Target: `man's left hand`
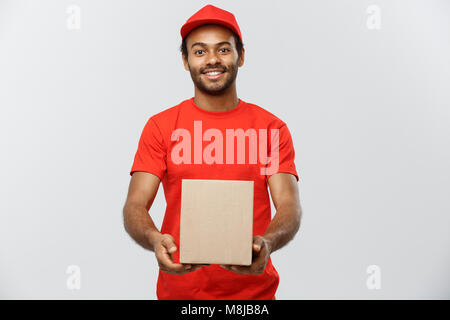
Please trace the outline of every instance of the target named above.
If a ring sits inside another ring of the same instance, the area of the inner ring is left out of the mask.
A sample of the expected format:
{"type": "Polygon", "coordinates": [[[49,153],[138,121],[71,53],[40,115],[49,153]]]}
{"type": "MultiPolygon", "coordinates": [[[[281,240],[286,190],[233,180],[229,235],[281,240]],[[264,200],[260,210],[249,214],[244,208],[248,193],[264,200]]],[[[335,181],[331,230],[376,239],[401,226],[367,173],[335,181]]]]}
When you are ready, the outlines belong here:
{"type": "Polygon", "coordinates": [[[219,265],[223,268],[230,271],[240,274],[246,274],[255,275],[262,274],[264,271],[270,256],[270,248],[269,241],[263,237],[258,235],[253,237],[252,254],[252,264],[249,266],[227,265],[219,265]]]}

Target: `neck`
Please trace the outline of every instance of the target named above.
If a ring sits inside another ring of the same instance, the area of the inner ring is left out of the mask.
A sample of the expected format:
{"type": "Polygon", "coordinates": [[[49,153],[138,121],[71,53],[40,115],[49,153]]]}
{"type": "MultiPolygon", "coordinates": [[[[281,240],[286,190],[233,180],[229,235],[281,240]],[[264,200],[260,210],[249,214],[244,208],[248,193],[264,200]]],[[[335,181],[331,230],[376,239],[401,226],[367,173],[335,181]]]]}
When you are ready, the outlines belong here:
{"type": "Polygon", "coordinates": [[[195,89],[194,103],[199,107],[205,110],[215,112],[223,112],[228,111],[234,109],[238,105],[239,101],[236,91],[235,87],[231,86],[228,91],[221,95],[217,96],[207,94],[201,91],[196,88],[195,89]]]}

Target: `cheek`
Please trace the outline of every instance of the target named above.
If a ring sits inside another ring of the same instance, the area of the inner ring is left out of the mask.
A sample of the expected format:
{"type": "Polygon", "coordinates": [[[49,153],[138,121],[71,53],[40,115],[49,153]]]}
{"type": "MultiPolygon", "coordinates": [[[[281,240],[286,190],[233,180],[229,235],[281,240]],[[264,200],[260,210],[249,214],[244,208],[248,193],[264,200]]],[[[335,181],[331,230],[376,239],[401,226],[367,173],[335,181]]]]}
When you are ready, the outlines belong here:
{"type": "Polygon", "coordinates": [[[188,66],[191,73],[196,74],[201,74],[200,69],[201,71],[201,65],[198,64],[191,61],[191,62],[188,63],[188,66]]]}
{"type": "Polygon", "coordinates": [[[227,65],[227,68],[229,72],[231,72],[237,69],[238,67],[238,65],[236,64],[229,63],[231,64],[227,65]]]}
{"type": "Polygon", "coordinates": [[[199,78],[200,79],[202,75],[200,71],[200,69],[192,68],[191,67],[191,71],[192,75],[196,78],[199,78]]]}

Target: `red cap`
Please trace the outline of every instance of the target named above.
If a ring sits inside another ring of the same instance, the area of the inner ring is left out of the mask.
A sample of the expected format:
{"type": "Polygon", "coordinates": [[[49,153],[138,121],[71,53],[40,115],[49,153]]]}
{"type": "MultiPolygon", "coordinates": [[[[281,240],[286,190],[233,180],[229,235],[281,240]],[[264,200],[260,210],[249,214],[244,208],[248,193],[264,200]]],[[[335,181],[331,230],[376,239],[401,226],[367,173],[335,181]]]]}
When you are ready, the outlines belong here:
{"type": "Polygon", "coordinates": [[[182,39],[192,30],[197,27],[201,25],[208,24],[218,24],[228,28],[238,35],[243,43],[241,34],[240,29],[234,15],[227,11],[219,8],[212,5],[206,5],[189,18],[181,28],[181,31],[180,31],[182,39]]]}

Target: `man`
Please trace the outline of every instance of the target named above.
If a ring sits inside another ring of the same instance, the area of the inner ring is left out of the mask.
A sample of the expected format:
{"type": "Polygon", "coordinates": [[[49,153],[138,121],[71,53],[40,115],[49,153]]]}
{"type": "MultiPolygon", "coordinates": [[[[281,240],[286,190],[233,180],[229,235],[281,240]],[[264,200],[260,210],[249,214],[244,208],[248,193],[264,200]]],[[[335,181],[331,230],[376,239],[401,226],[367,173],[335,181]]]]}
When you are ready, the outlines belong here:
{"type": "Polygon", "coordinates": [[[295,155],[291,135],[285,123],[271,113],[258,106],[239,99],[236,92],[237,69],[243,65],[245,52],[239,27],[233,14],[208,4],[188,19],[181,29],[182,42],[181,51],[185,69],[189,71],[194,84],[195,96],[149,118],[142,132],[130,174],[131,178],[128,195],[123,211],[125,229],[139,245],[154,252],[160,269],[157,286],[157,299],[274,299],[279,282],[279,276],[270,259],[270,254],[287,244],[294,236],[300,227],[301,211],[297,184],[299,180],[294,162],[295,155]],[[192,265],[179,263],[181,179],[254,180],[253,260],[251,266],[221,265],[192,265]],[[223,146],[215,148],[214,155],[210,154],[214,161],[206,161],[207,150],[218,138],[209,143],[194,144],[193,161],[190,147],[180,150],[180,141],[188,138],[174,133],[181,128],[196,135],[200,123],[203,130],[210,129],[227,137],[227,130],[241,128],[246,132],[264,130],[274,134],[260,137],[260,148],[267,146],[271,154],[270,161],[250,161],[249,143],[244,145],[246,159],[239,159],[239,142],[230,156],[223,146]],[[163,186],[167,205],[161,231],[157,229],[148,213],[158,190],[161,181],[163,186]],[[268,186],[276,209],[276,213],[272,221],[268,186]]]}

